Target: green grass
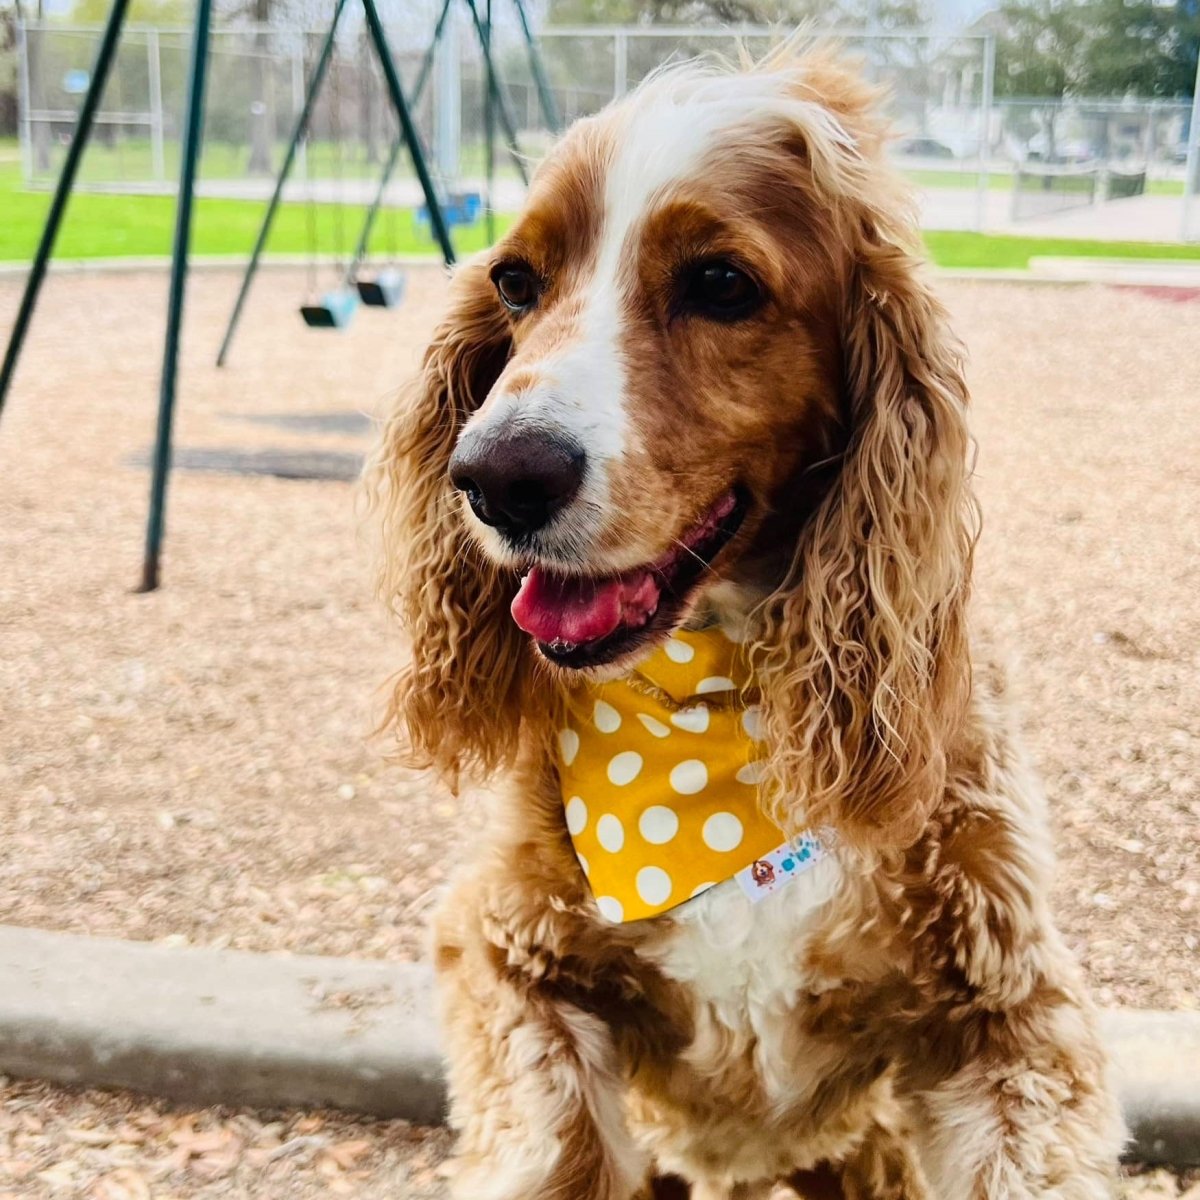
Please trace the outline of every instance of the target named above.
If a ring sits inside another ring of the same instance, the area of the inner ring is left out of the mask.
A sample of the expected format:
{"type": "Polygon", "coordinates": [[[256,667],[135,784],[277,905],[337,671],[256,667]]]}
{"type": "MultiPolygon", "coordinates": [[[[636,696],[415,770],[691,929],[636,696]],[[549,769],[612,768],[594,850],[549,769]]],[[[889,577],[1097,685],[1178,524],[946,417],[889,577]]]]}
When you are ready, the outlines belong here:
{"type": "MultiPolygon", "coordinates": [[[[70,200],[55,250],[56,259],[160,256],[170,252],[175,206],[173,197],[111,195],[77,192],[70,200]]],[[[341,254],[351,253],[366,211],[362,205],[337,206],[293,204],[282,204],[277,213],[267,247],[268,252],[299,255],[308,251],[310,219],[315,223],[317,248],[324,254],[337,253],[339,223],[341,227],[341,254]]],[[[265,209],[265,202],[201,198],[195,202],[192,250],[195,255],[245,255],[250,251],[265,209]]],[[[27,260],[32,256],[50,203],[48,193],[21,191],[18,165],[0,159],[0,261],[27,260]]],[[[370,251],[378,255],[436,253],[435,244],[410,211],[380,214],[373,233],[370,251]]],[[[466,254],[485,245],[483,223],[452,231],[456,249],[466,254]]],[[[512,220],[500,214],[496,224],[502,231],[512,220]]]]}
{"type": "Polygon", "coordinates": [[[933,261],[939,266],[957,268],[992,268],[1027,269],[1031,257],[1076,257],[1134,259],[1200,260],[1200,245],[1136,242],[1109,242],[1097,240],[996,235],[951,231],[927,231],[924,236],[933,261]]]}
{"type": "MultiPolygon", "coordinates": [[[[160,256],[169,254],[174,217],[173,197],[106,195],[80,192],[72,197],[54,254],[61,260],[160,256]]],[[[967,232],[929,232],[924,236],[934,263],[947,267],[1024,269],[1033,256],[1200,260],[1200,246],[989,235],[967,232]]],[[[15,142],[0,139],[0,261],[28,261],[33,254],[49,203],[48,193],[23,191],[15,142]]],[[[248,255],[264,211],[263,202],[197,198],[192,251],[198,255],[248,255]]],[[[409,211],[381,215],[370,248],[376,255],[436,253],[434,244],[409,211]]],[[[347,206],[340,215],[334,205],[315,205],[312,211],[319,247],[324,254],[334,253],[339,222],[343,253],[348,253],[356,240],[365,210],[360,206],[347,206]]],[[[278,212],[267,251],[285,254],[305,254],[309,246],[309,208],[301,204],[284,204],[278,212]]],[[[465,254],[486,244],[483,223],[453,230],[456,249],[465,254]]],[[[511,215],[499,214],[496,225],[502,232],[512,221],[511,215]]]]}

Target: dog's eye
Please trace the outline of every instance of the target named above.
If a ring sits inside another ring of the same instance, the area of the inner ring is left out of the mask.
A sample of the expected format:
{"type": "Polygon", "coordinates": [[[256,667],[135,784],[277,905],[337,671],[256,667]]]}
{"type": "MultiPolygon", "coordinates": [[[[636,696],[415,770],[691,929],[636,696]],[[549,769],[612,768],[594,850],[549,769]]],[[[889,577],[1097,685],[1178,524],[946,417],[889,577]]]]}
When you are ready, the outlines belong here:
{"type": "Polygon", "coordinates": [[[729,321],[744,317],[757,308],[761,300],[761,290],[750,276],[730,263],[723,261],[711,261],[698,264],[685,274],[682,282],[681,301],[683,310],[718,320],[729,321]]]}
{"type": "Polygon", "coordinates": [[[518,312],[526,310],[534,304],[538,298],[539,288],[537,279],[529,268],[518,264],[508,264],[499,266],[493,273],[493,282],[502,301],[509,309],[518,312]]]}

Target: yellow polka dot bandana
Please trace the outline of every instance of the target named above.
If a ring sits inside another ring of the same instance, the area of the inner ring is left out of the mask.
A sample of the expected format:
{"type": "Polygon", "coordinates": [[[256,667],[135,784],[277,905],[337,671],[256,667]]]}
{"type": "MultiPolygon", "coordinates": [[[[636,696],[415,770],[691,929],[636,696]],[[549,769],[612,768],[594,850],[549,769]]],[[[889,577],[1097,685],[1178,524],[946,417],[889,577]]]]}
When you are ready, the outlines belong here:
{"type": "Polygon", "coordinates": [[[559,738],[559,768],[567,828],[601,913],[612,922],[632,921],[662,913],[747,868],[759,878],[785,837],[778,826],[760,812],[758,804],[759,709],[745,687],[750,677],[743,651],[719,629],[678,632],[622,679],[582,689],[572,697],[559,738]]]}

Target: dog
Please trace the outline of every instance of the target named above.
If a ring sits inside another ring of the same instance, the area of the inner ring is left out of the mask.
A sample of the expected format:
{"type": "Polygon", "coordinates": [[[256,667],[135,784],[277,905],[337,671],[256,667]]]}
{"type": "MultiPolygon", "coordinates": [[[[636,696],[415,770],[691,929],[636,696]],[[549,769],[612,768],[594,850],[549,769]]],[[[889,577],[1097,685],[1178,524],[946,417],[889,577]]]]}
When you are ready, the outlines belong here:
{"type": "Polygon", "coordinates": [[[952,1200],[1092,1199],[1108,1195],[1123,1134],[1085,985],[1048,912],[1051,861],[1044,800],[1009,714],[1002,675],[968,621],[968,597],[977,530],[961,352],[922,273],[910,196],[887,162],[880,96],[831,50],[788,44],[755,66],[673,65],[565,134],[536,173],[523,214],[495,247],[461,266],[418,378],[390,414],[366,475],[384,535],[380,590],[412,645],[388,706],[408,758],[451,781],[492,781],[484,840],[459,873],[435,921],[434,952],[449,1055],[452,1123],[459,1133],[451,1191],[460,1200],[763,1200],[785,1186],[801,1195],[952,1200]],[[752,897],[767,864],[772,894],[752,897]],[[706,654],[722,665],[686,674],[706,654]]]}

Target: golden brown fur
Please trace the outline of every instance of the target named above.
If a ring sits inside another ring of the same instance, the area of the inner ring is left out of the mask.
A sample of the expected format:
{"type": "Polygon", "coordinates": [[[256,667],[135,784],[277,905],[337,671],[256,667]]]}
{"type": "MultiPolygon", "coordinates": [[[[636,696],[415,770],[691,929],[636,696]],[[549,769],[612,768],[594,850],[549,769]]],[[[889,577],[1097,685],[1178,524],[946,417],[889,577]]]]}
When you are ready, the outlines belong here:
{"type": "Polygon", "coordinates": [[[655,195],[616,283],[629,304],[623,336],[629,445],[610,468],[610,505],[589,552],[604,569],[623,569],[687,526],[716,487],[743,479],[755,502],[700,603],[749,627],[770,752],[765,796],[781,825],[835,829],[839,862],[827,896],[787,902],[737,931],[729,898],[624,926],[600,920],[565,831],[551,747],[556,696],[579,683],[543,662],[507,614],[519,573],[467,518],[445,475],[461,430],[502,398],[536,387],[546,362],[579,335],[605,237],[604,182],[633,126],[655,103],[687,103],[715,77],[686,71],[654,80],[630,102],[573,130],[535,181],[528,214],[499,249],[456,273],[449,308],[416,382],[392,416],[367,478],[385,527],[382,591],[412,641],[412,661],[398,677],[391,714],[413,759],[453,778],[506,779],[489,815],[490,843],[443,904],[436,935],[460,1153],[454,1193],[463,1200],[639,1200],[691,1193],[692,1200],[754,1200],[785,1179],[810,1196],[1094,1199],[1105,1194],[1121,1136],[1087,995],[1047,911],[1049,858],[1041,797],[1008,721],[999,673],[971,657],[966,614],[975,523],[960,355],[918,267],[908,204],[884,163],[875,96],[830,58],[785,51],[742,79],[765,96],[762,117],[713,142],[699,171],[655,195]],[[663,299],[673,263],[700,245],[754,264],[772,299],[762,320],[716,329],[672,320],[663,299]],[[552,282],[536,317],[510,320],[487,279],[492,262],[518,251],[552,282]],[[713,931],[725,938],[719,970],[709,960],[713,931]]]}

